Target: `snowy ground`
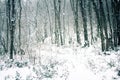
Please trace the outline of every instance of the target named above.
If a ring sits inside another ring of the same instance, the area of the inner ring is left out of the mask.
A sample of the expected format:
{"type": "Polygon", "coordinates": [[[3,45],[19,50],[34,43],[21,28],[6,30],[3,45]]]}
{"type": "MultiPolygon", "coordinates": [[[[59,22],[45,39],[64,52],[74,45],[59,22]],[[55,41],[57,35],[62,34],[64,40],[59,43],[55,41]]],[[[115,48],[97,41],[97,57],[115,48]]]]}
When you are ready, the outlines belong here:
{"type": "Polygon", "coordinates": [[[0,63],[0,80],[120,80],[120,51],[114,52],[116,51],[110,51],[103,54],[100,50],[99,48],[95,48],[95,46],[92,46],[88,48],[74,47],[73,46],[71,47],[66,46],[62,47],[57,47],[53,45],[43,45],[39,47],[33,48],[23,56],[17,55],[15,56],[15,60],[11,60],[7,59],[7,55],[5,56],[1,56],[0,63]]]}

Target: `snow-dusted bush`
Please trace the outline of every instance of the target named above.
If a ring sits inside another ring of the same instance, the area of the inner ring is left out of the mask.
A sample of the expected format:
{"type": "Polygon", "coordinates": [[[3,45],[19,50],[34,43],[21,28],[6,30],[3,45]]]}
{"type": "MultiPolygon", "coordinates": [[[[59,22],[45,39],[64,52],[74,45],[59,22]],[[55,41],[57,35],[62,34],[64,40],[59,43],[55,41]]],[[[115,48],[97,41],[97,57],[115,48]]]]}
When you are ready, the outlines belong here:
{"type": "Polygon", "coordinates": [[[39,65],[36,65],[33,67],[33,72],[35,72],[36,75],[37,77],[37,78],[40,78],[41,80],[45,78],[49,78],[50,79],[54,78],[54,77],[61,77],[61,78],[67,76],[68,73],[67,73],[68,72],[67,69],[66,70],[64,68],[66,67],[63,67],[64,63],[62,62],[54,59],[51,59],[51,58],[45,61],[46,62],[39,65]],[[61,73],[59,71],[60,71],[59,69],[61,69],[61,73]],[[63,67],[63,68],[62,67],[63,67]],[[64,70],[63,70],[64,69],[64,70]]]}

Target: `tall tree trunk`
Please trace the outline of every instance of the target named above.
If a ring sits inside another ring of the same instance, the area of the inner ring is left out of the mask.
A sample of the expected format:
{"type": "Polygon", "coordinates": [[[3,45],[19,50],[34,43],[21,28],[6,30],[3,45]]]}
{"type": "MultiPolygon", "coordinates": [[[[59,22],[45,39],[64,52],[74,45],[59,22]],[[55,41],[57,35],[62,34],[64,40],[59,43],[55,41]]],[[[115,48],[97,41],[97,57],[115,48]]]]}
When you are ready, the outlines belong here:
{"type": "Polygon", "coordinates": [[[118,45],[120,45],[120,0],[114,0],[114,4],[115,4],[114,8],[115,14],[117,25],[117,35],[118,41],[118,45]]]}
{"type": "Polygon", "coordinates": [[[103,16],[103,9],[100,7],[102,7],[101,2],[101,0],[99,0],[99,6],[100,4],[99,12],[100,16],[99,14],[100,22],[100,31],[101,43],[102,51],[105,51],[105,45],[104,40],[103,27],[104,29],[103,20],[104,20],[102,14],[103,16]]]}
{"type": "Polygon", "coordinates": [[[88,6],[89,7],[88,10],[89,14],[88,12],[90,22],[90,26],[91,34],[91,43],[92,45],[94,40],[93,35],[93,29],[92,18],[93,20],[92,13],[92,8],[91,1],[89,1],[88,6]]]}
{"type": "Polygon", "coordinates": [[[54,0],[54,4],[55,18],[55,42],[59,45],[57,46],[62,45],[63,45],[63,38],[62,34],[61,21],[61,0],[54,0]]]}
{"type": "Polygon", "coordinates": [[[58,31],[57,18],[57,9],[56,0],[54,0],[54,8],[55,20],[55,33],[54,31],[55,35],[55,44],[59,44],[59,39],[58,41],[59,36],[58,31]]]}
{"type": "Polygon", "coordinates": [[[66,0],[64,0],[63,9],[63,14],[62,12],[63,16],[63,44],[65,44],[65,40],[66,34],[65,36],[66,31],[65,24],[65,10],[66,4],[66,0]]]}
{"type": "Polygon", "coordinates": [[[9,35],[10,37],[9,33],[10,27],[9,28],[10,24],[10,6],[11,8],[10,4],[10,0],[6,0],[6,17],[7,29],[7,38],[6,42],[8,43],[6,43],[7,53],[9,50],[9,35]]]}
{"type": "Polygon", "coordinates": [[[111,1],[112,7],[112,14],[113,12],[112,17],[113,20],[112,20],[114,24],[113,23],[114,36],[114,45],[116,48],[119,44],[120,46],[120,1],[116,0],[111,0],[112,2],[111,1]]]}
{"type": "MultiPolygon", "coordinates": [[[[15,25],[15,0],[11,0],[9,2],[11,1],[11,9],[10,12],[11,12],[10,19],[10,59],[13,59],[13,55],[14,45],[14,39],[15,25]]],[[[9,4],[10,4],[10,3],[9,3],[9,4]]]]}
{"type": "Polygon", "coordinates": [[[110,10],[110,6],[107,4],[109,3],[108,0],[105,0],[107,13],[107,18],[109,26],[110,32],[109,43],[109,47],[111,47],[111,49],[115,49],[113,47],[113,39],[112,41],[113,37],[113,27],[111,23],[111,19],[110,10]]]}
{"type": "Polygon", "coordinates": [[[85,40],[84,46],[89,46],[88,34],[87,27],[87,20],[86,7],[86,0],[80,0],[79,2],[80,6],[79,4],[82,16],[83,23],[84,33],[84,42],[85,40]]]}
{"type": "Polygon", "coordinates": [[[58,22],[59,30],[60,40],[60,44],[63,45],[63,39],[62,35],[61,22],[61,0],[58,0],[58,12],[57,17],[58,15],[57,19],[58,17],[58,22]]]}
{"type": "Polygon", "coordinates": [[[51,43],[53,43],[53,38],[52,33],[53,35],[52,25],[50,15],[49,7],[46,0],[45,0],[45,4],[47,9],[48,16],[50,28],[50,33],[51,39],[51,43]]]}
{"type": "Polygon", "coordinates": [[[19,25],[19,49],[21,49],[21,10],[22,12],[21,0],[18,0],[19,6],[19,17],[18,21],[19,25]]]}
{"type": "Polygon", "coordinates": [[[97,4],[96,4],[94,0],[91,0],[92,4],[93,4],[93,8],[95,12],[97,21],[97,28],[98,36],[100,33],[101,43],[101,48],[103,52],[105,50],[104,37],[103,30],[103,26],[101,20],[102,22],[102,18],[100,17],[101,11],[101,9],[99,9],[97,4]]]}
{"type": "Polygon", "coordinates": [[[79,29],[78,16],[78,0],[70,0],[70,2],[73,13],[74,18],[75,26],[76,33],[77,43],[81,45],[80,34],[79,29]]]}
{"type": "Polygon", "coordinates": [[[107,23],[104,10],[103,5],[103,4],[102,0],[99,0],[100,8],[100,14],[101,22],[103,23],[101,23],[104,29],[105,34],[106,46],[106,50],[107,52],[109,47],[108,40],[108,32],[107,34],[108,30],[107,27],[107,23]]]}
{"type": "Polygon", "coordinates": [[[95,0],[91,0],[93,7],[93,9],[95,13],[97,21],[97,34],[98,38],[100,34],[100,23],[99,14],[99,10],[97,4],[96,5],[95,0]]]}

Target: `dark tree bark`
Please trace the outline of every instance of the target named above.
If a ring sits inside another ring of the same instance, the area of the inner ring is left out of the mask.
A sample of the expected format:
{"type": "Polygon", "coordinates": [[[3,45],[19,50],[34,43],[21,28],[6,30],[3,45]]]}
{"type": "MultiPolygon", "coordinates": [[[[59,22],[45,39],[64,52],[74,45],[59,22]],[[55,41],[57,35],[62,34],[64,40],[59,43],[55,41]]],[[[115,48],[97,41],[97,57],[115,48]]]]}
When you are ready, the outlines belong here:
{"type": "Polygon", "coordinates": [[[108,42],[110,48],[111,46],[112,51],[114,49],[113,42],[112,38],[113,40],[113,27],[111,23],[111,18],[110,9],[111,9],[109,5],[110,1],[109,3],[108,0],[105,0],[106,7],[107,15],[108,24],[110,31],[109,35],[110,35],[108,42]]]}
{"type": "Polygon", "coordinates": [[[63,38],[62,34],[61,21],[61,0],[58,0],[58,24],[59,28],[60,40],[60,44],[63,45],[63,38]]]}
{"type": "Polygon", "coordinates": [[[117,33],[117,42],[118,44],[116,45],[120,45],[120,1],[118,0],[113,0],[113,3],[114,7],[113,5],[114,10],[114,14],[116,19],[117,33]]]}
{"type": "Polygon", "coordinates": [[[97,28],[98,36],[100,34],[101,41],[101,45],[102,51],[105,51],[105,45],[104,40],[103,27],[102,22],[103,18],[100,17],[102,9],[101,9],[97,6],[99,5],[95,3],[95,0],[91,0],[92,4],[93,4],[93,8],[95,12],[97,21],[97,28]]]}
{"type": "Polygon", "coordinates": [[[99,10],[98,6],[95,2],[95,0],[91,0],[93,7],[93,9],[95,13],[97,21],[97,34],[98,38],[100,34],[100,23],[99,14],[99,10]]]}
{"type": "Polygon", "coordinates": [[[112,10],[112,17],[113,29],[114,43],[114,44],[115,50],[117,46],[120,45],[120,1],[118,0],[111,0],[112,10]]]}
{"type": "Polygon", "coordinates": [[[86,0],[79,0],[79,4],[82,16],[83,23],[84,33],[84,42],[85,40],[84,46],[89,46],[88,34],[87,27],[87,19],[86,6],[86,0]]]}
{"type": "Polygon", "coordinates": [[[9,0],[9,4],[8,2],[9,5],[11,1],[11,7],[10,10],[11,8],[10,12],[12,14],[8,17],[10,17],[10,27],[9,25],[10,29],[10,59],[13,59],[13,55],[14,47],[14,39],[15,25],[15,0],[9,0]]]}
{"type": "Polygon", "coordinates": [[[116,27],[117,23],[115,13],[115,7],[114,0],[111,0],[112,10],[112,22],[113,30],[114,42],[114,47],[117,47],[117,42],[118,44],[117,39],[117,25],[116,27]]]}
{"type": "Polygon", "coordinates": [[[90,23],[91,36],[91,43],[92,45],[94,40],[93,33],[93,27],[92,18],[93,20],[92,11],[92,4],[90,0],[89,0],[88,7],[88,12],[90,23]]]}
{"type": "Polygon", "coordinates": [[[107,31],[108,33],[107,23],[104,10],[103,5],[103,4],[102,0],[99,0],[100,8],[100,14],[101,24],[101,28],[103,26],[105,34],[105,42],[106,40],[105,44],[106,43],[105,49],[107,52],[109,47],[108,40],[108,35],[107,31]]]}
{"type": "Polygon", "coordinates": [[[56,0],[54,0],[54,8],[55,20],[55,44],[58,44],[59,42],[59,37],[58,32],[57,19],[57,9],[56,0]]]}
{"type": "Polygon", "coordinates": [[[75,25],[76,35],[78,45],[79,44],[81,44],[80,35],[79,29],[78,16],[78,6],[79,8],[78,4],[79,6],[78,0],[70,0],[70,2],[73,13],[75,25]]]}

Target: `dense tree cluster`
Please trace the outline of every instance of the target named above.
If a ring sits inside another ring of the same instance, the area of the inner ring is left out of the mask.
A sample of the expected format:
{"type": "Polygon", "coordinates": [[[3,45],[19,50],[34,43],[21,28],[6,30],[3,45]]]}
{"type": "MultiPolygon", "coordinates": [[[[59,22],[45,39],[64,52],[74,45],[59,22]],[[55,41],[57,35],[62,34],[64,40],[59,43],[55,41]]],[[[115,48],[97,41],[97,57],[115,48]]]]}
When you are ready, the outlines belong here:
{"type": "Polygon", "coordinates": [[[23,48],[27,47],[28,48],[33,45],[39,43],[45,43],[46,39],[49,39],[50,43],[53,44],[57,44],[57,46],[59,46],[69,44],[76,44],[84,47],[88,47],[94,43],[98,40],[101,40],[101,50],[103,51],[107,51],[111,49],[114,50],[120,45],[120,0],[0,0],[0,50],[0,54],[4,53],[8,53],[10,54],[10,58],[13,59],[13,55],[21,50],[23,51],[23,48]]]}

